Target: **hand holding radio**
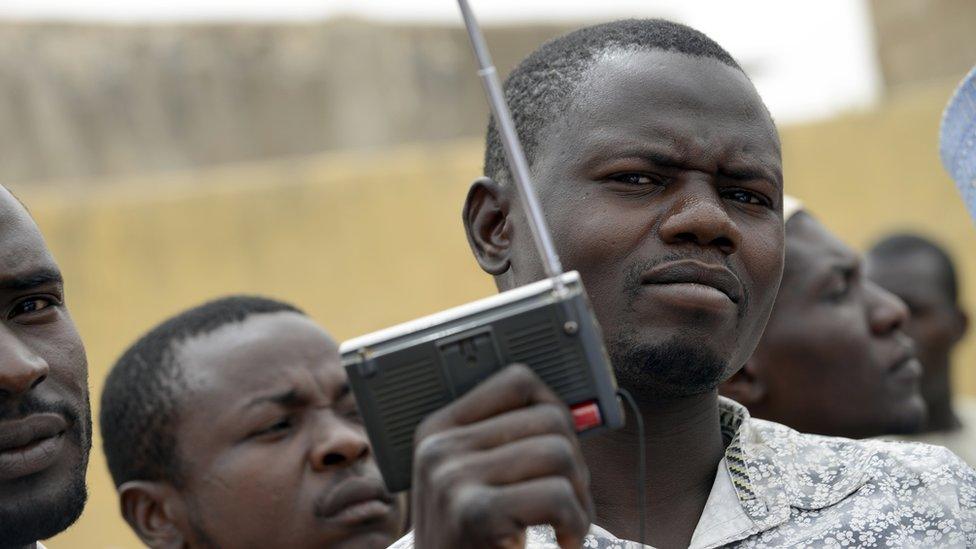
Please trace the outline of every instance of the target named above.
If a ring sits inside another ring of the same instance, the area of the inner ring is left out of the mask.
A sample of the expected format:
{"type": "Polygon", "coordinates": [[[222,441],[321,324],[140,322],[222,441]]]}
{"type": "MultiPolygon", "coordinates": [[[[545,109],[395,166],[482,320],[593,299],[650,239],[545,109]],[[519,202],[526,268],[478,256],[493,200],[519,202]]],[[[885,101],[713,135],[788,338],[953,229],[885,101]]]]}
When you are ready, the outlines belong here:
{"type": "Polygon", "coordinates": [[[415,523],[415,546],[426,548],[480,547],[491,548],[523,547],[526,526],[541,524],[551,524],[562,547],[580,547],[589,528],[593,506],[589,490],[587,469],[580,450],[573,419],[563,401],[530,369],[520,364],[503,369],[449,405],[433,413],[421,423],[416,433],[412,500],[415,523]]]}

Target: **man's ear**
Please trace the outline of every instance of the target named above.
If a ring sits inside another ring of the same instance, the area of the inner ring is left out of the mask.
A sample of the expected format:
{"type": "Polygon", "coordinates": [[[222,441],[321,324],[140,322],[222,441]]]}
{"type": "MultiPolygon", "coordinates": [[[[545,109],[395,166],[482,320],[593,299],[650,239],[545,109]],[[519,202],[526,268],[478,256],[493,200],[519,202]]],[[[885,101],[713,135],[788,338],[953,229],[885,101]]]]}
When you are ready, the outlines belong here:
{"type": "Polygon", "coordinates": [[[495,276],[505,273],[510,267],[510,233],[511,227],[509,216],[511,204],[508,191],[490,178],[482,177],[472,183],[463,207],[462,218],[469,244],[479,264],[484,271],[495,276]]]}
{"type": "Polygon", "coordinates": [[[761,403],[766,397],[767,389],[755,363],[751,359],[741,369],[719,386],[720,395],[730,398],[751,409],[761,403]]]}
{"type": "Polygon", "coordinates": [[[969,318],[965,311],[957,308],[956,311],[956,316],[953,337],[953,344],[958,343],[967,333],[969,325],[969,318]]]}
{"type": "Polygon", "coordinates": [[[182,549],[187,539],[180,527],[184,522],[182,501],[173,487],[166,483],[149,481],[128,481],[118,488],[122,516],[146,546],[156,549],[182,549]]]}

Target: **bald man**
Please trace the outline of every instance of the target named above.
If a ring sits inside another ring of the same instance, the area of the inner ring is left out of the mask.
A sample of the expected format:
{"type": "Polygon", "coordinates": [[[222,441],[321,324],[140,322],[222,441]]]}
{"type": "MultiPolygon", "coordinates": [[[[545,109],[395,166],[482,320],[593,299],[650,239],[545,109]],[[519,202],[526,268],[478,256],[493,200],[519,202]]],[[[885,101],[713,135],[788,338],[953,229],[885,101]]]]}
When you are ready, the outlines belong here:
{"type": "Polygon", "coordinates": [[[966,334],[968,327],[968,317],[959,302],[959,290],[956,269],[950,256],[940,245],[923,236],[910,234],[897,234],[886,237],[871,248],[867,254],[866,269],[867,276],[904,300],[910,312],[910,318],[905,330],[917,343],[923,368],[921,388],[929,413],[924,432],[912,439],[948,447],[972,465],[976,465],[976,404],[972,399],[960,398],[952,393],[951,358],[953,351],[966,334]]]}
{"type": "Polygon", "coordinates": [[[862,438],[895,433],[911,433],[921,428],[926,410],[918,389],[921,367],[905,328],[909,313],[902,300],[865,278],[860,255],[836,237],[795,199],[787,199],[784,274],[773,310],[758,347],[742,369],[721,387],[722,394],[745,404],[755,416],[788,425],[800,431],[825,435],[862,438]]]}

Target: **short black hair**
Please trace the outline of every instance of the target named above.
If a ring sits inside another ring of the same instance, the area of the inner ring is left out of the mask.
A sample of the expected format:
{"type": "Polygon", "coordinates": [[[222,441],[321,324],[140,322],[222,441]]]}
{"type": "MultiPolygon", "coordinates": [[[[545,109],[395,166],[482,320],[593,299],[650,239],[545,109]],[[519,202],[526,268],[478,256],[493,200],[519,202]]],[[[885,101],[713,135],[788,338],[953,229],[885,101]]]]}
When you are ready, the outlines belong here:
{"type": "Polygon", "coordinates": [[[108,467],[117,487],[130,480],[168,481],[180,486],[180,470],[176,452],[175,430],[178,419],[181,395],[186,389],[185,375],[176,357],[176,347],[187,339],[208,334],[225,325],[241,322],[252,315],[282,312],[304,313],[293,305],[264,297],[235,295],[208,302],[180,313],[163,322],[144,335],[123,353],[108,375],[101,398],[100,424],[108,467]]]}
{"type": "MultiPolygon", "coordinates": [[[[566,109],[584,75],[598,56],[607,51],[617,49],[662,50],[715,59],[726,65],[745,73],[729,53],[706,35],[688,26],[661,19],[627,19],[582,28],[545,43],[526,58],[514,69],[505,81],[505,96],[528,162],[532,164],[540,130],[566,109]]],[[[484,171],[484,175],[500,182],[508,181],[510,176],[505,160],[504,151],[493,119],[490,118],[487,132],[484,171]]]]}
{"type": "Polygon", "coordinates": [[[893,259],[915,253],[927,253],[938,263],[940,281],[944,294],[951,303],[956,303],[958,298],[958,282],[956,269],[953,260],[947,251],[933,240],[917,234],[909,233],[897,233],[884,238],[869,249],[868,255],[882,261],[893,259]]]}

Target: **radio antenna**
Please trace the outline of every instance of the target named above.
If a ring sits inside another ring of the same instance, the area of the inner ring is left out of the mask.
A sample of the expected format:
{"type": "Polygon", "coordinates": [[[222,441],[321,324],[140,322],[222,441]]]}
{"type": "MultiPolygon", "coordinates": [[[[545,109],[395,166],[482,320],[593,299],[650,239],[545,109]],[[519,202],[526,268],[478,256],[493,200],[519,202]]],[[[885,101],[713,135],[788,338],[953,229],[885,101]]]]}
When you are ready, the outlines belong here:
{"type": "Polygon", "coordinates": [[[546,276],[552,279],[557,295],[564,295],[565,287],[561,277],[563,270],[551,238],[550,233],[529,174],[528,165],[509,110],[505,101],[504,93],[481,31],[467,0],[457,0],[478,65],[478,70],[505,152],[520,197],[526,208],[529,227],[541,258],[546,276]]]}

